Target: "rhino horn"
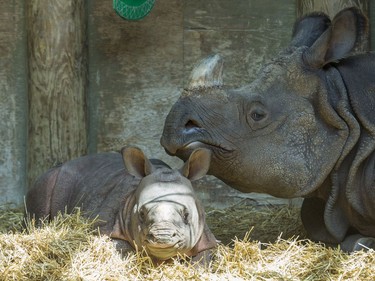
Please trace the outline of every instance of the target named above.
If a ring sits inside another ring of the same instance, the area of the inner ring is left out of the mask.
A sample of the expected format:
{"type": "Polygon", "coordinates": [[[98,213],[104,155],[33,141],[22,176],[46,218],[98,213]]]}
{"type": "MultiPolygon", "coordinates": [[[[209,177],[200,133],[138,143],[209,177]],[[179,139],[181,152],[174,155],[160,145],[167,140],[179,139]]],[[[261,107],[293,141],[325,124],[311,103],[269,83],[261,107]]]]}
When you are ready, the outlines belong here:
{"type": "Polygon", "coordinates": [[[203,87],[207,88],[208,87],[219,87],[223,85],[222,71],[223,67],[223,60],[220,55],[214,54],[204,59],[196,65],[191,73],[190,77],[190,81],[187,89],[193,89],[203,87]]]}

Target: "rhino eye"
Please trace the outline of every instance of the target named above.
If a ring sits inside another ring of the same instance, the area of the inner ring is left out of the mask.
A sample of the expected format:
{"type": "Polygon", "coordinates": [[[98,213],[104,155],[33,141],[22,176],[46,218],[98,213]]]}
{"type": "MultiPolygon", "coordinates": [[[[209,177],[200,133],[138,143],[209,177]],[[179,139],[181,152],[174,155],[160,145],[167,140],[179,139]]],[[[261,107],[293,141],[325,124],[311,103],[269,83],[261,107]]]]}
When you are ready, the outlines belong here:
{"type": "Polygon", "coordinates": [[[146,212],[144,208],[142,207],[139,212],[139,218],[141,222],[145,221],[146,217],[146,212]]]}
{"type": "Polygon", "coordinates": [[[189,222],[189,212],[186,210],[184,210],[183,215],[183,220],[185,224],[188,224],[189,222]]]}
{"type": "Polygon", "coordinates": [[[266,117],[267,113],[265,109],[262,105],[258,104],[254,104],[256,105],[253,105],[249,112],[250,118],[254,121],[260,121],[266,117]]]}
{"type": "Polygon", "coordinates": [[[269,120],[268,115],[269,113],[267,109],[264,105],[259,102],[256,102],[252,104],[251,105],[246,116],[246,120],[249,126],[254,130],[260,129],[268,125],[269,124],[269,120]]]}
{"type": "Polygon", "coordinates": [[[266,115],[262,112],[255,112],[257,111],[251,113],[251,117],[254,121],[258,121],[262,120],[265,116],[266,115]]]}

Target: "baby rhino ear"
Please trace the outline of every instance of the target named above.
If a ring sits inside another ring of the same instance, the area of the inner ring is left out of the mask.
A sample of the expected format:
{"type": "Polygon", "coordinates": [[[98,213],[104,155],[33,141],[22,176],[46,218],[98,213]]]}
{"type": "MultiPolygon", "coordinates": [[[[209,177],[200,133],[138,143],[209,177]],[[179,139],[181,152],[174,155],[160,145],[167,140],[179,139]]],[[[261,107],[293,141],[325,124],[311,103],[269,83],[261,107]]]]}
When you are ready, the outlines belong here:
{"type": "Polygon", "coordinates": [[[140,178],[142,178],[152,173],[153,171],[153,167],[151,163],[148,158],[146,158],[142,150],[136,147],[126,147],[121,150],[121,151],[124,163],[125,166],[129,173],[134,176],[140,178]]]}
{"type": "Polygon", "coordinates": [[[331,62],[334,62],[347,56],[359,45],[363,44],[363,42],[367,41],[368,33],[368,19],[363,15],[359,9],[353,7],[342,10],[335,16],[330,27],[324,32],[304,54],[304,60],[310,66],[319,68],[331,62]]]}
{"type": "Polygon", "coordinates": [[[206,175],[209,169],[211,158],[211,154],[212,154],[210,150],[203,148],[198,148],[193,151],[188,159],[180,170],[181,174],[187,178],[192,181],[197,180],[201,178],[205,175],[206,175]]]}

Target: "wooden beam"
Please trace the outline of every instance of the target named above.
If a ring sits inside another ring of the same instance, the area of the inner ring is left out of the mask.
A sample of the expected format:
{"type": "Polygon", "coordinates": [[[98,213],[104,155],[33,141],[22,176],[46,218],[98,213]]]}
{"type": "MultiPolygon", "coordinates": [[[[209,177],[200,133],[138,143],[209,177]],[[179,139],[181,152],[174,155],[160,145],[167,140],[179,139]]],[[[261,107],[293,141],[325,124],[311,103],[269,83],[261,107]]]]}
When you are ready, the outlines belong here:
{"type": "Polygon", "coordinates": [[[28,65],[29,71],[29,92],[28,177],[29,185],[41,173],[52,166],[59,163],[86,153],[87,146],[86,101],[85,97],[86,85],[86,25],[84,0],[35,0],[27,2],[28,65]]]}

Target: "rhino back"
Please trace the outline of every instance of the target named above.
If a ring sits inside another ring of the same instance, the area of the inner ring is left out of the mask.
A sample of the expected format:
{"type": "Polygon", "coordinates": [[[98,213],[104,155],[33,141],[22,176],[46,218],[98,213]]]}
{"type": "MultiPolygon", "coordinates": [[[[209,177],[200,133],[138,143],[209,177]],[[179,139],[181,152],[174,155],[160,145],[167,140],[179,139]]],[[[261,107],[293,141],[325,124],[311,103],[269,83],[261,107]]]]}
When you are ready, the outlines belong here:
{"type": "Polygon", "coordinates": [[[60,171],[61,165],[50,169],[45,173],[36,179],[35,183],[26,196],[26,208],[25,210],[26,214],[30,214],[36,219],[37,223],[39,220],[49,216],[51,209],[51,200],[54,189],[56,182],[57,177],[60,171]]]}
{"type": "MultiPolygon", "coordinates": [[[[90,155],[78,158],[65,163],[60,168],[55,180],[53,190],[50,195],[50,203],[46,197],[45,204],[50,204],[50,215],[52,219],[60,211],[69,213],[73,211],[75,207],[80,207],[84,215],[90,217],[94,217],[99,216],[100,221],[99,226],[105,231],[108,227],[109,231],[113,225],[115,216],[118,211],[125,196],[135,189],[139,181],[127,172],[125,169],[121,155],[118,153],[99,153],[101,154],[90,155]]],[[[46,185],[44,188],[49,189],[46,185]]],[[[35,192],[39,192],[35,188],[35,192]]]]}

